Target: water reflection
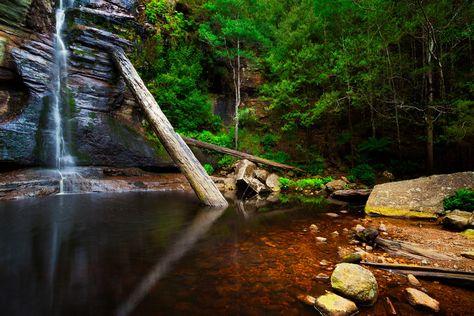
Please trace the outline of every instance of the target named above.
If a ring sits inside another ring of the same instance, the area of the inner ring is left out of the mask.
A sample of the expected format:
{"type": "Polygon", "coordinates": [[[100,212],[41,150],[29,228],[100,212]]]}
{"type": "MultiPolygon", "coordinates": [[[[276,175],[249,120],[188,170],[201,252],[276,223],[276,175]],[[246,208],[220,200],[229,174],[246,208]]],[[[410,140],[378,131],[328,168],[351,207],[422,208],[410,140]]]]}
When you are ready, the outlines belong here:
{"type": "Polygon", "coordinates": [[[186,252],[191,249],[198,239],[202,237],[209,229],[214,222],[222,215],[226,208],[218,209],[207,208],[199,211],[189,227],[184,230],[176,241],[172,244],[170,248],[166,253],[156,264],[140,283],[127,300],[119,308],[117,314],[121,316],[130,314],[140,302],[164,275],[170,269],[171,265],[182,257],[183,257],[186,252]]]}

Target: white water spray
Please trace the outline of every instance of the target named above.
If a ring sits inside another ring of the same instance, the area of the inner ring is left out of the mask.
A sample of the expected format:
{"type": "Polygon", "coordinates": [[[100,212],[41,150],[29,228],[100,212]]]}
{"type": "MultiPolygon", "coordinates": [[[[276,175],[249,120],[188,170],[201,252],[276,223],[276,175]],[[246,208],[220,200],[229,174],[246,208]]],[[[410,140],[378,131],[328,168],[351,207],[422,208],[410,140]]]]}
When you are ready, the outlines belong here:
{"type": "Polygon", "coordinates": [[[68,8],[72,7],[73,3],[73,0],[59,0],[59,5],[56,11],[55,49],[55,59],[52,96],[52,113],[54,125],[54,163],[60,175],[60,193],[64,193],[64,181],[68,173],[70,173],[74,166],[75,162],[66,145],[63,128],[63,124],[61,114],[61,109],[64,104],[62,89],[63,85],[66,84],[67,76],[67,63],[68,51],[64,42],[62,35],[65,19],[65,13],[68,8]]]}

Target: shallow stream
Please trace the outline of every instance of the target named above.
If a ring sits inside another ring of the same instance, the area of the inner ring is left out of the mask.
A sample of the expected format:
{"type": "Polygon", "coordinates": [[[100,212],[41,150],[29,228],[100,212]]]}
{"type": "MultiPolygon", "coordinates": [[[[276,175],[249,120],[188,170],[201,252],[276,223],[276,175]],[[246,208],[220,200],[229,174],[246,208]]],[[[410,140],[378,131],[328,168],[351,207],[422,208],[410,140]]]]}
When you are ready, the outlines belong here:
{"type": "MultiPolygon", "coordinates": [[[[315,277],[322,272],[329,276],[338,259],[338,246],[348,244],[348,239],[342,229],[353,227],[360,216],[356,212],[340,213],[341,207],[328,205],[322,201],[304,206],[283,199],[270,205],[247,205],[234,201],[227,210],[211,210],[200,207],[192,194],[175,193],[141,193],[60,195],[37,199],[27,199],[0,203],[0,302],[3,315],[213,315],[283,315],[318,314],[313,308],[302,305],[295,297],[301,293],[318,295],[329,289],[329,280],[315,277]],[[319,227],[318,235],[328,238],[327,243],[317,243],[308,228],[313,223],[319,227]],[[323,213],[330,211],[339,213],[339,217],[333,218],[323,213]],[[322,259],[331,262],[328,266],[320,265],[322,259]],[[332,231],[338,231],[340,236],[331,236],[332,231]]],[[[380,296],[375,307],[362,309],[361,314],[389,315],[385,297],[389,297],[401,315],[414,315],[418,313],[406,303],[403,294],[404,285],[397,276],[374,271],[379,282],[380,296]]],[[[430,283],[426,287],[440,300],[444,314],[468,315],[474,308],[472,291],[430,283]]]]}

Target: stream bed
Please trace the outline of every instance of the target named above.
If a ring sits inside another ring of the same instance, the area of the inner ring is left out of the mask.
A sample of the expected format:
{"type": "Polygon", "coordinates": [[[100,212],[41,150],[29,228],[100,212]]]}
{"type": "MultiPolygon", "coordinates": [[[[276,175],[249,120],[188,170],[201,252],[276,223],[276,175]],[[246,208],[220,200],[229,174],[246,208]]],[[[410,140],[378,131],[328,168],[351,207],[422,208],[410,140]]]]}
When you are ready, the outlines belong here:
{"type": "MultiPolygon", "coordinates": [[[[349,239],[342,229],[354,227],[361,217],[356,208],[347,213],[339,211],[348,209],[328,204],[320,199],[304,205],[282,198],[273,204],[251,205],[235,201],[227,210],[211,210],[200,206],[192,194],[172,192],[141,193],[60,195],[0,203],[0,302],[2,315],[190,315],[222,314],[229,315],[316,315],[315,310],[300,303],[295,297],[301,293],[317,296],[330,289],[329,280],[315,277],[322,273],[329,276],[338,260],[338,247],[348,244],[349,239]],[[319,229],[317,236],[327,237],[327,242],[317,242],[309,229],[310,224],[316,224],[319,229]],[[336,212],[340,216],[335,218],[327,216],[325,212],[336,212]],[[330,264],[320,265],[323,258],[330,264]],[[338,230],[339,236],[330,234],[338,230]]],[[[379,283],[379,299],[375,306],[361,309],[361,315],[390,315],[385,298],[389,296],[400,315],[423,315],[407,304],[403,291],[407,286],[403,277],[372,269],[379,283]]],[[[423,285],[441,304],[441,314],[454,315],[467,315],[474,310],[474,296],[472,290],[423,281],[423,285]]]]}

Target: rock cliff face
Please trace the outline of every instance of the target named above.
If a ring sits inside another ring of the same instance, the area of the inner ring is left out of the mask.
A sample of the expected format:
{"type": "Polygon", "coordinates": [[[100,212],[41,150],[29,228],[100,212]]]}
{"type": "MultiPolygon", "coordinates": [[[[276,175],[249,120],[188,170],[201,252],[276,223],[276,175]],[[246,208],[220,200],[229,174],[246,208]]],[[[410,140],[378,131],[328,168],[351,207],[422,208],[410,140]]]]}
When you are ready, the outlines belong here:
{"type": "MultiPolygon", "coordinates": [[[[109,56],[98,43],[111,43],[127,48],[134,45],[129,40],[134,39],[141,30],[135,22],[133,15],[136,0],[75,0],[75,7],[66,14],[67,28],[64,33],[69,48],[67,88],[63,93],[68,101],[63,107],[63,121],[71,127],[70,137],[72,150],[78,164],[151,167],[168,167],[174,165],[159,143],[146,140],[146,133],[142,125],[143,117],[132,96],[127,90],[123,81],[117,74],[109,56]]],[[[11,163],[17,165],[45,165],[49,163],[49,148],[51,144],[51,125],[49,113],[52,67],[54,56],[52,32],[54,25],[53,0],[7,0],[0,5],[0,164],[11,163]]]]}

